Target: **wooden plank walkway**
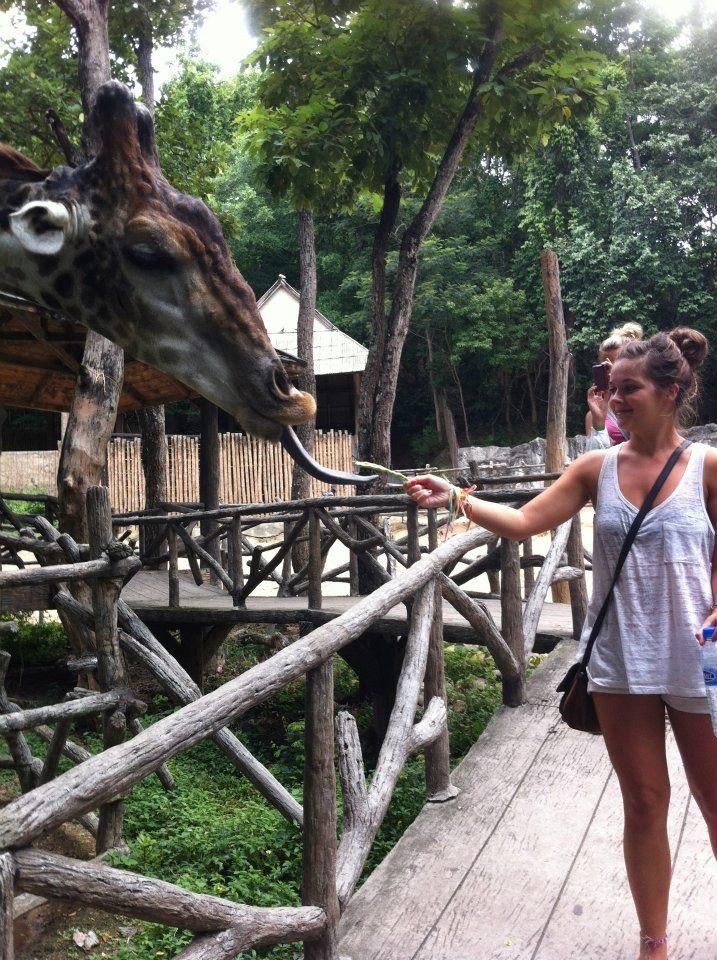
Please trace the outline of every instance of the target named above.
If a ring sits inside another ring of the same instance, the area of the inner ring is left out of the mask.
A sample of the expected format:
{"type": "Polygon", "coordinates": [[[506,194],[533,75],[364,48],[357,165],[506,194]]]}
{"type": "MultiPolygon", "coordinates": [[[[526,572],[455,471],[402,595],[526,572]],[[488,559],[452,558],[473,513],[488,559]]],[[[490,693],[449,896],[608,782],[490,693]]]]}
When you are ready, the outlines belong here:
{"type": "MultiPolygon", "coordinates": [[[[360,960],[636,960],[636,923],[624,871],[621,846],[621,800],[601,738],[571,731],[557,719],[555,686],[574,656],[575,644],[564,640],[537,671],[528,684],[529,703],[519,709],[501,708],[453,776],[462,793],[447,805],[427,805],[388,856],[354,896],[341,923],[340,955],[360,960]]],[[[674,865],[669,955],[680,960],[713,960],[717,955],[717,924],[713,905],[717,896],[717,867],[708,843],[706,828],[690,797],[672,735],[667,737],[673,790],[669,825],[674,865]]]]}
{"type": "MultiPolygon", "coordinates": [[[[180,608],[168,607],[168,576],[166,571],[148,571],[142,570],[125,586],[122,596],[141,618],[149,622],[175,623],[292,623],[301,620],[322,623],[335,618],[356,603],[361,598],[342,596],[324,596],[321,611],[308,611],[307,597],[292,598],[248,597],[246,608],[234,608],[229,595],[222,588],[208,584],[198,586],[187,572],[180,572],[180,608]]],[[[537,634],[555,637],[572,637],[572,620],[570,604],[545,603],[541,615],[537,634]]],[[[445,601],[443,605],[445,639],[455,642],[474,642],[475,634],[467,622],[445,601]]],[[[405,607],[400,604],[374,626],[377,632],[400,633],[405,631],[406,615],[405,607]]],[[[501,620],[499,600],[483,600],[500,630],[501,620]]]]}

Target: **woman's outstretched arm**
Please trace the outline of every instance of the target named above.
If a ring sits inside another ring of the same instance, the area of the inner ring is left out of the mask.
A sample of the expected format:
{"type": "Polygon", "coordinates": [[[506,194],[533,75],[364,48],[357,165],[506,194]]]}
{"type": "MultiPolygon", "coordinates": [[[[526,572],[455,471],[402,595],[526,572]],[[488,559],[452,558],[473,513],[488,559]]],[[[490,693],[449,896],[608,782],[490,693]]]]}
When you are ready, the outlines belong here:
{"type": "MultiPolygon", "coordinates": [[[[470,520],[498,535],[515,540],[522,540],[533,535],[555,528],[573,516],[590,500],[595,498],[598,477],[604,454],[601,450],[586,454],[568,466],[560,478],[543,492],[519,509],[483,500],[475,496],[467,496],[462,501],[463,510],[470,520]]],[[[420,507],[445,507],[456,489],[445,479],[432,475],[423,475],[409,479],[405,485],[406,491],[420,507]]]]}

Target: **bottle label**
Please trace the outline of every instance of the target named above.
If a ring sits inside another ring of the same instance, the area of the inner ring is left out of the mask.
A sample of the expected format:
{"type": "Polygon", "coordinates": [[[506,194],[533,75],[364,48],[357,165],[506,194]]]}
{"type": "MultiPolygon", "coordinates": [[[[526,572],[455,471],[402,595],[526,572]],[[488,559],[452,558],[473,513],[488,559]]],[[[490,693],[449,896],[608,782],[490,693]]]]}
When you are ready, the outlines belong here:
{"type": "Polygon", "coordinates": [[[704,667],[703,672],[705,684],[708,686],[717,686],[717,667],[704,667]]]}

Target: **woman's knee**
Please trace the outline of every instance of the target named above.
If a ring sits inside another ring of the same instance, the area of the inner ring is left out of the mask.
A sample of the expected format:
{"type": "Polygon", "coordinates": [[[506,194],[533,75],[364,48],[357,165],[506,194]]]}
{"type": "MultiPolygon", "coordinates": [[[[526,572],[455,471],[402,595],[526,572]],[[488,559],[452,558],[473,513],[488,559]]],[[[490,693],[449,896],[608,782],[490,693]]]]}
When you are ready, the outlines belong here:
{"type": "Polygon", "coordinates": [[[627,788],[623,787],[623,800],[626,822],[638,827],[659,825],[666,822],[670,799],[670,785],[653,783],[632,785],[627,788]]]}

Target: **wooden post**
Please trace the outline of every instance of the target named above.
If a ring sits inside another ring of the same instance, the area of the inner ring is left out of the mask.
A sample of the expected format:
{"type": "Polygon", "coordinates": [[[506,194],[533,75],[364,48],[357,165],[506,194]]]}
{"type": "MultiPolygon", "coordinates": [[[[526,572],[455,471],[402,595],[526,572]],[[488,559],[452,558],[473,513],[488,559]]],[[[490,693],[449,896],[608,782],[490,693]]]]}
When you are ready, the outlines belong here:
{"type": "Polygon", "coordinates": [[[232,597],[234,607],[239,606],[239,598],[244,585],[243,557],[242,544],[242,523],[241,514],[237,514],[232,517],[228,534],[228,572],[234,586],[232,597]]]}
{"type": "Polygon", "coordinates": [[[309,558],[308,581],[308,605],[310,609],[321,609],[322,603],[322,596],[321,579],[323,560],[321,553],[321,522],[318,513],[314,510],[309,510],[309,558]]]}
{"type": "MultiPolygon", "coordinates": [[[[566,421],[567,411],[567,394],[570,360],[564,318],[558,259],[554,251],[546,247],[541,254],[541,267],[549,335],[549,347],[550,365],[546,438],[546,473],[560,472],[564,469],[567,453],[566,421]]],[[[566,584],[560,583],[551,586],[553,602],[570,602],[569,590],[566,584]]]]}
{"type": "Polygon", "coordinates": [[[337,931],[339,912],[336,871],[337,863],[336,840],[336,791],[334,757],[334,730],[333,657],[307,674],[306,699],[304,798],[304,840],[302,870],[302,904],[322,907],[328,919],[327,927],[319,940],[305,943],[303,960],[338,960],[337,931]]]}
{"type": "MultiPolygon", "coordinates": [[[[535,578],[534,567],[526,566],[523,571],[524,598],[527,599],[534,586],[535,578]]],[[[533,555],[533,540],[531,536],[522,541],[522,553],[524,558],[533,555]]]]}
{"type": "Polygon", "coordinates": [[[0,855],[0,960],[14,960],[13,908],[14,892],[14,876],[15,872],[13,856],[7,852],[0,855]]]}
{"type": "Polygon", "coordinates": [[[418,561],[421,557],[418,531],[419,527],[418,518],[418,508],[415,503],[411,503],[407,508],[407,562],[409,566],[418,561]]]}
{"type": "MultiPolygon", "coordinates": [[[[97,675],[101,691],[107,692],[125,683],[125,673],[117,630],[117,604],[121,588],[121,582],[96,578],[92,582],[92,599],[95,621],[95,633],[98,662],[97,675]]],[[[98,559],[108,547],[113,537],[109,493],[106,487],[94,486],[87,491],[87,518],[90,553],[91,559],[98,559]]],[[[123,810],[123,800],[115,800],[101,806],[97,842],[97,854],[119,846],[122,840],[123,810]]],[[[125,740],[126,721],[122,709],[103,716],[103,739],[105,750],[117,745],[125,740]]]]}
{"type": "MultiPolygon", "coordinates": [[[[424,704],[428,705],[433,697],[439,697],[447,707],[445,681],[443,635],[443,600],[439,581],[436,577],[434,607],[424,682],[424,704]]],[[[440,736],[425,748],[425,769],[427,796],[428,802],[443,802],[456,796],[458,791],[451,782],[450,773],[450,753],[449,734],[447,724],[440,736]]],[[[428,512],[428,532],[429,550],[432,551],[438,547],[438,534],[436,510],[431,508],[428,512]]]]}
{"type": "Polygon", "coordinates": [[[179,582],[178,559],[178,548],[176,528],[173,523],[169,523],[167,528],[168,532],[168,547],[169,555],[168,578],[168,602],[170,607],[179,607],[179,582]]]}
{"type": "Polygon", "coordinates": [[[517,542],[502,538],[501,543],[501,605],[502,633],[504,640],[514,655],[520,667],[520,675],[517,681],[503,680],[503,702],[509,706],[518,706],[525,702],[525,658],[523,632],[523,612],[520,588],[520,562],[519,547],[517,542]]]}
{"type": "Polygon", "coordinates": [[[580,512],[577,513],[572,522],[566,550],[567,554],[568,564],[583,571],[583,577],[569,582],[569,589],[572,614],[574,639],[578,640],[581,634],[588,607],[588,595],[585,577],[584,553],[582,537],[580,512]]]}
{"type": "MultiPolygon", "coordinates": [[[[350,549],[349,558],[349,568],[350,596],[359,596],[359,577],[358,556],[355,550],[350,549]]],[[[353,540],[358,539],[358,530],[355,520],[350,520],[348,526],[348,531],[353,540]]]]}
{"type": "MultiPolygon", "coordinates": [[[[220,460],[218,424],[218,408],[209,401],[202,398],[198,401],[200,410],[199,488],[201,501],[205,510],[213,510],[219,506],[220,460]]],[[[205,519],[200,522],[201,534],[205,537],[209,536],[217,529],[217,522],[212,519],[205,519]]],[[[206,547],[208,553],[220,563],[220,546],[218,538],[214,538],[206,547]]],[[[217,583],[216,574],[210,569],[210,582],[217,583]]]]}
{"type": "MultiPolygon", "coordinates": [[[[490,593],[497,596],[501,594],[501,589],[500,572],[492,568],[486,572],[489,583],[489,587],[490,593]]],[[[492,550],[498,547],[499,543],[499,537],[493,537],[486,543],[486,553],[490,554],[492,550]]]]}

